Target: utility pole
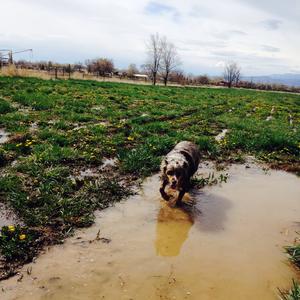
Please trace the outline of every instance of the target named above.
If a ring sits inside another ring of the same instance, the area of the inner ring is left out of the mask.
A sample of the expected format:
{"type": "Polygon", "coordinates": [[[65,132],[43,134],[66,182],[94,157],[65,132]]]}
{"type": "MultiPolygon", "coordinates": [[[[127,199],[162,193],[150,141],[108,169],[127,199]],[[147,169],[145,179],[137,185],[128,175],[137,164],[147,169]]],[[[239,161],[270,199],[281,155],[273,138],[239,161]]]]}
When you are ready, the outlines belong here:
{"type": "Polygon", "coordinates": [[[9,65],[13,64],[13,53],[11,49],[8,53],[8,63],[9,65]]]}
{"type": "Polygon", "coordinates": [[[27,49],[19,51],[15,51],[14,53],[11,49],[0,49],[0,56],[1,64],[4,59],[7,60],[8,65],[14,64],[13,63],[13,55],[16,54],[29,51],[31,52],[34,50],[30,49],[27,49]],[[2,54],[1,51],[7,53],[2,54]]]}
{"type": "Polygon", "coordinates": [[[4,56],[7,56],[7,53],[11,50],[7,49],[0,49],[0,70],[5,64],[5,60],[7,63],[8,58],[4,56]]]}

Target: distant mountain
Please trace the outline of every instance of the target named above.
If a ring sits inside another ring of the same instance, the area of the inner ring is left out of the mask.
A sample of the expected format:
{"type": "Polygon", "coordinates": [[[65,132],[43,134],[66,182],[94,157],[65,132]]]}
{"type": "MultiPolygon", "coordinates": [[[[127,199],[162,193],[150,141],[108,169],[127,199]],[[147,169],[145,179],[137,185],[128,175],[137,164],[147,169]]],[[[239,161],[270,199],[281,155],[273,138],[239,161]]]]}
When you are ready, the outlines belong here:
{"type": "Polygon", "coordinates": [[[243,80],[251,81],[255,83],[268,83],[273,84],[271,83],[278,84],[283,84],[289,86],[300,87],[300,74],[286,73],[288,74],[276,74],[265,76],[243,76],[243,80]]]}

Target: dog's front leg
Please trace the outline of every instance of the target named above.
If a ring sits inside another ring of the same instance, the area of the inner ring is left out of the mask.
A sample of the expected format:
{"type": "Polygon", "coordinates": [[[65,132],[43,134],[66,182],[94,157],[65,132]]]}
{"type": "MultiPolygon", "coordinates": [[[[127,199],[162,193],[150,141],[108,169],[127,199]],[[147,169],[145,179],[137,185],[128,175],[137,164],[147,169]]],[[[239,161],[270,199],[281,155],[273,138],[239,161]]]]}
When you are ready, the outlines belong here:
{"type": "Polygon", "coordinates": [[[170,196],[166,194],[165,189],[165,188],[168,183],[169,182],[165,179],[164,179],[160,188],[160,191],[161,195],[163,198],[164,199],[167,201],[170,199],[170,196]]]}
{"type": "Polygon", "coordinates": [[[186,191],[187,190],[184,189],[180,190],[176,203],[176,205],[181,206],[182,206],[183,202],[182,200],[184,195],[186,192],[186,191]]]}

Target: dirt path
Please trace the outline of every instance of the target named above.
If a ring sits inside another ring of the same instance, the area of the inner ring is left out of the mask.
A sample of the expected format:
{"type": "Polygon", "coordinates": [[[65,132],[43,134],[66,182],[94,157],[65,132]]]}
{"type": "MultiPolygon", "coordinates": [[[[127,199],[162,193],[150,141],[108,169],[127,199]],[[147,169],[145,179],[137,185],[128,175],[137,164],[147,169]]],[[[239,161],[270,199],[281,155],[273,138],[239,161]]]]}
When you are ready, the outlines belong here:
{"type": "Polygon", "coordinates": [[[53,247],[45,254],[40,256],[35,263],[25,266],[22,271],[23,279],[18,282],[16,277],[0,283],[0,299],[154,299],[212,299],[217,300],[224,299],[277,299],[277,287],[286,288],[290,287],[292,279],[298,276],[288,262],[282,247],[291,244],[295,236],[295,230],[299,230],[300,202],[300,192],[299,177],[279,171],[271,171],[267,173],[257,167],[247,169],[243,166],[232,166],[229,171],[230,177],[227,183],[220,186],[208,187],[201,191],[189,195],[198,202],[193,209],[188,212],[177,208],[173,209],[161,201],[157,191],[158,181],[157,175],[145,180],[141,194],[99,213],[93,227],[80,231],[63,245],[53,247]],[[101,232],[96,239],[99,228],[101,232]]]}

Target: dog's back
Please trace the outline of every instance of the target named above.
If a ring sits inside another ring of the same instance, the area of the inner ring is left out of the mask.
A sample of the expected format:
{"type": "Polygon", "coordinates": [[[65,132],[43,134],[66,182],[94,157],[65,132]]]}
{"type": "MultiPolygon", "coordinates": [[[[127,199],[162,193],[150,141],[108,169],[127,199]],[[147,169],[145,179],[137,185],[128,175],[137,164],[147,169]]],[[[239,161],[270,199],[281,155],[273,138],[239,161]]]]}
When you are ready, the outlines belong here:
{"type": "Polygon", "coordinates": [[[194,143],[187,141],[182,141],[176,145],[172,151],[181,153],[185,158],[188,162],[190,167],[191,172],[190,176],[192,176],[197,170],[199,165],[200,159],[200,152],[198,148],[194,143]]]}

